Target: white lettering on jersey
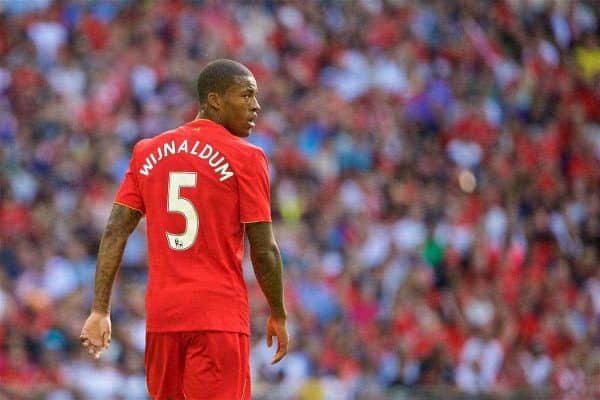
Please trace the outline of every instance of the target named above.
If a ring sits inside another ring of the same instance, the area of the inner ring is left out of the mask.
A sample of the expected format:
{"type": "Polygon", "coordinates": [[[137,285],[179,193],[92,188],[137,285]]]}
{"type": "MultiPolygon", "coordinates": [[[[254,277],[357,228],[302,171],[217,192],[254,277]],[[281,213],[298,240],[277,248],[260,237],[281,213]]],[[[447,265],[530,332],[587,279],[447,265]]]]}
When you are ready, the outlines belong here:
{"type": "Polygon", "coordinates": [[[187,139],[184,139],[182,143],[181,144],[178,149],[178,153],[185,152],[187,153],[188,151],[188,146],[187,139]]]}
{"type": "Polygon", "coordinates": [[[218,179],[222,182],[234,175],[234,173],[233,172],[228,170],[229,165],[227,162],[214,169],[215,173],[220,173],[221,175],[222,176],[218,179]]]}
{"type": "Polygon", "coordinates": [[[141,169],[139,170],[140,174],[147,176],[148,176],[150,172],[153,168],[153,165],[150,160],[148,156],[147,158],[146,156],[145,163],[141,169]]]}
{"type": "Polygon", "coordinates": [[[219,156],[219,152],[217,151],[210,157],[209,161],[209,165],[212,167],[217,167],[224,159],[223,155],[218,161],[215,161],[215,159],[219,156]]]}
{"type": "Polygon", "coordinates": [[[169,156],[181,153],[185,153],[199,157],[200,159],[207,160],[209,165],[218,176],[220,183],[234,176],[234,172],[230,170],[230,165],[224,156],[210,144],[205,144],[200,153],[196,152],[200,146],[201,142],[196,140],[190,151],[188,148],[188,142],[185,138],[178,146],[174,139],[163,144],[162,147],[158,147],[145,158],[144,163],[139,170],[140,175],[148,176],[154,167],[162,160],[169,156]]]}
{"type": "Polygon", "coordinates": [[[170,154],[175,154],[175,146],[176,148],[175,141],[173,140],[169,143],[164,143],[164,157],[166,157],[170,154]]]}
{"type": "Polygon", "coordinates": [[[199,147],[200,142],[198,141],[196,141],[190,152],[190,154],[194,155],[198,155],[197,150],[196,152],[198,145],[199,147]]]}
{"type": "Polygon", "coordinates": [[[202,151],[199,155],[199,157],[203,159],[207,159],[212,155],[213,149],[211,145],[207,144],[206,144],[203,149],[202,151]]]}

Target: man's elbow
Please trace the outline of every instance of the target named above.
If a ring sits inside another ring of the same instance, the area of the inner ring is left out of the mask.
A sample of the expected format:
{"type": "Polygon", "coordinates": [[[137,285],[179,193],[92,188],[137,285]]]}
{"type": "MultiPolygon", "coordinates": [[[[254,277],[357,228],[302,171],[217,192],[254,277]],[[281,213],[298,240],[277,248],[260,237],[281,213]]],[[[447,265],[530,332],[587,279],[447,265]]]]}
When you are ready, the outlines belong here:
{"type": "Polygon", "coordinates": [[[271,261],[275,260],[279,258],[279,249],[275,241],[268,244],[259,248],[255,246],[251,248],[251,256],[253,260],[257,261],[262,264],[262,263],[271,261]]]}

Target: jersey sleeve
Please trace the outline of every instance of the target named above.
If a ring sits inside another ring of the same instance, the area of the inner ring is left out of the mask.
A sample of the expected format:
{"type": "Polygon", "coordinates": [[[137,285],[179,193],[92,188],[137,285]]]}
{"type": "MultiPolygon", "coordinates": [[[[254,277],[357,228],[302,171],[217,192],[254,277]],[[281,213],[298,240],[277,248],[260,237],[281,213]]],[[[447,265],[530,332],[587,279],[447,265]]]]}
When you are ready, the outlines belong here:
{"type": "Polygon", "coordinates": [[[137,170],[135,167],[136,163],[136,153],[137,145],[135,145],[133,153],[129,165],[119,189],[113,202],[139,211],[143,214],[145,214],[145,208],[138,181],[136,174],[137,170]]]}
{"type": "Polygon", "coordinates": [[[265,154],[259,150],[254,155],[252,162],[245,165],[242,172],[238,177],[240,209],[240,220],[242,223],[263,222],[271,222],[270,195],[270,186],[267,160],[265,154]]]}

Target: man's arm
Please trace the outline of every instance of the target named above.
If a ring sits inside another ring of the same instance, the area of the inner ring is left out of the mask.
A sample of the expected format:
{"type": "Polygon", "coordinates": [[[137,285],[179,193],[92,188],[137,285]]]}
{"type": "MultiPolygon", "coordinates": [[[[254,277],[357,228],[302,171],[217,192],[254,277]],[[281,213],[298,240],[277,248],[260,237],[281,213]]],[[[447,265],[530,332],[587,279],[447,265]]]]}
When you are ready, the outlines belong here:
{"type": "Polygon", "coordinates": [[[270,307],[271,314],[267,322],[267,345],[270,347],[272,343],[272,336],[277,336],[278,342],[278,350],[273,358],[272,363],[276,363],[284,357],[287,352],[288,342],[288,337],[286,325],[286,312],[283,299],[282,266],[281,258],[279,250],[273,235],[271,223],[265,222],[258,222],[246,224],[246,230],[250,244],[250,252],[253,268],[258,282],[265,296],[270,307]]]}
{"type": "Polygon", "coordinates": [[[110,309],[110,298],[115,277],[120,265],[125,246],[130,235],[138,224],[143,215],[138,211],[118,204],[114,204],[106,227],[100,243],[96,267],[94,300],[92,310],[101,312],[108,313],[110,309]]]}
{"type": "Polygon", "coordinates": [[[129,236],[138,224],[142,214],[138,211],[118,204],[114,204],[100,244],[97,261],[95,279],[95,292],[91,313],[85,322],[80,335],[81,342],[95,358],[99,358],[102,351],[110,345],[111,332],[110,309],[110,298],[115,277],[120,265],[125,246],[129,236]]]}

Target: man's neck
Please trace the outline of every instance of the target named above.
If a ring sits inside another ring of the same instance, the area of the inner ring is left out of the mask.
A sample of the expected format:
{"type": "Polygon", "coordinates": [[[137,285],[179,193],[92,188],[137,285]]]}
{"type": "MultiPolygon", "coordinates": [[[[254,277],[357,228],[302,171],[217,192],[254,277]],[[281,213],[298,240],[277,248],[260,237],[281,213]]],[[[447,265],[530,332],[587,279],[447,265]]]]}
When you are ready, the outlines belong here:
{"type": "Polygon", "coordinates": [[[222,125],[222,123],[220,117],[215,113],[208,111],[204,110],[200,110],[197,115],[196,114],[195,120],[201,119],[205,119],[210,120],[218,124],[222,125]]]}

